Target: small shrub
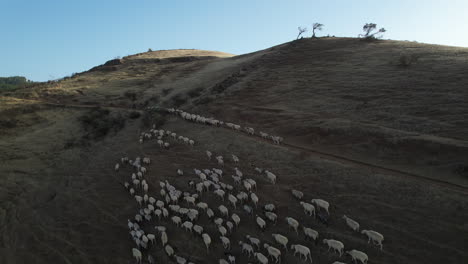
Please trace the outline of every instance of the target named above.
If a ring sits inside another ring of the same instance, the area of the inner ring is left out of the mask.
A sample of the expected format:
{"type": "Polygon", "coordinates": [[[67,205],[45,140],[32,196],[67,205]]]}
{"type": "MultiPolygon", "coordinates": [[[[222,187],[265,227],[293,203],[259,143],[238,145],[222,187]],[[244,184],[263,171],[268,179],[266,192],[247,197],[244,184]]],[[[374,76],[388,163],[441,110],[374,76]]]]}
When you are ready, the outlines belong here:
{"type": "Polygon", "coordinates": [[[141,115],[141,113],[136,111],[132,111],[131,113],[130,111],[129,118],[133,119],[136,119],[140,117],[141,115]]]}
{"type": "Polygon", "coordinates": [[[198,87],[200,88],[196,88],[189,91],[188,94],[191,98],[200,96],[202,92],[205,89],[202,87],[198,87]]]}
{"type": "Polygon", "coordinates": [[[166,88],[162,90],[162,92],[163,96],[167,96],[173,89],[174,88],[166,88]]]}
{"type": "Polygon", "coordinates": [[[399,59],[399,66],[406,67],[410,66],[411,65],[417,61],[417,57],[413,54],[401,53],[399,59]]]}
{"type": "Polygon", "coordinates": [[[135,92],[131,91],[126,91],[124,94],[124,96],[132,100],[133,101],[135,101],[137,96],[137,94],[135,92]]]}
{"type": "Polygon", "coordinates": [[[215,99],[213,96],[207,96],[205,97],[197,98],[199,99],[195,100],[194,103],[196,105],[202,105],[207,104],[211,102],[215,99]]]}
{"type": "Polygon", "coordinates": [[[186,103],[188,98],[184,95],[180,94],[177,94],[171,98],[172,105],[175,107],[179,107],[184,104],[186,103]]]}
{"type": "Polygon", "coordinates": [[[154,111],[150,111],[152,112],[146,112],[143,114],[142,123],[145,127],[152,127],[153,124],[157,126],[155,127],[160,127],[164,125],[166,121],[166,116],[162,113],[154,111]]]}
{"type": "Polygon", "coordinates": [[[82,115],[79,119],[86,133],[83,137],[83,139],[90,140],[94,140],[102,138],[107,135],[111,131],[117,131],[123,128],[125,124],[125,118],[119,113],[111,113],[108,109],[96,108],[89,111],[82,115]]]}
{"type": "Polygon", "coordinates": [[[152,52],[153,51],[150,47],[148,50],[148,52],[152,52]]]}

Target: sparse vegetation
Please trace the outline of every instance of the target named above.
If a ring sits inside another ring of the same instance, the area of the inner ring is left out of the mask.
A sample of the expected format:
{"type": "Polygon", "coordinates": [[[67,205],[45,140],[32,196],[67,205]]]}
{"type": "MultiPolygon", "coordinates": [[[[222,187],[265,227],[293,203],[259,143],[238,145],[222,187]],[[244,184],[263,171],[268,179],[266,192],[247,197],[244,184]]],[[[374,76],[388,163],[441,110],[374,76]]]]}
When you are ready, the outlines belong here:
{"type": "Polygon", "coordinates": [[[118,131],[124,127],[125,123],[125,119],[120,113],[116,112],[110,112],[109,110],[100,108],[96,108],[89,111],[82,115],[79,119],[83,127],[86,132],[82,139],[89,140],[95,140],[100,139],[107,135],[111,131],[118,131]]]}
{"type": "Polygon", "coordinates": [[[315,32],[316,30],[321,31],[323,29],[324,25],[320,23],[314,23],[312,29],[312,38],[315,38],[316,36],[315,32]]]}
{"type": "Polygon", "coordinates": [[[142,124],[146,127],[151,127],[153,124],[157,126],[155,127],[160,127],[164,125],[166,121],[165,113],[164,115],[163,113],[156,111],[150,111],[152,112],[145,111],[143,115],[142,122],[142,124]]]}
{"type": "Polygon", "coordinates": [[[31,84],[32,82],[26,79],[25,77],[21,76],[15,76],[11,77],[0,77],[0,92],[3,91],[12,91],[18,89],[16,88],[24,87],[27,85],[31,84]]]}
{"type": "Polygon", "coordinates": [[[187,102],[188,99],[186,95],[182,94],[176,94],[171,98],[171,102],[174,107],[179,107],[187,102]]]}
{"type": "Polygon", "coordinates": [[[173,88],[164,88],[162,91],[162,95],[165,96],[166,96],[170,93],[172,92],[173,88]]]}
{"type": "Polygon", "coordinates": [[[377,28],[377,24],[373,23],[366,23],[363,27],[364,34],[359,34],[358,37],[362,37],[366,40],[374,40],[378,38],[380,38],[384,35],[379,35],[377,34],[382,34],[387,31],[383,28],[380,28],[378,31],[374,32],[377,28]]]}
{"type": "Polygon", "coordinates": [[[124,96],[128,98],[133,101],[135,101],[137,96],[136,93],[137,92],[130,91],[126,91],[124,94],[124,96]]]}
{"type": "Polygon", "coordinates": [[[152,52],[153,51],[150,47],[148,50],[148,52],[152,52]]]}
{"type": "Polygon", "coordinates": [[[204,89],[203,87],[199,87],[194,89],[193,89],[188,92],[188,94],[191,98],[200,96],[202,92],[204,89]]]}
{"type": "Polygon", "coordinates": [[[130,111],[129,118],[134,119],[136,119],[140,117],[141,115],[141,113],[137,111],[132,111],[131,113],[130,111]]]}
{"type": "Polygon", "coordinates": [[[307,31],[307,28],[304,28],[298,27],[298,30],[299,32],[296,39],[299,39],[300,36],[307,31]]]}
{"type": "Polygon", "coordinates": [[[407,67],[411,65],[417,61],[417,56],[413,54],[403,53],[401,53],[399,57],[399,63],[398,65],[403,67],[407,67]]]}

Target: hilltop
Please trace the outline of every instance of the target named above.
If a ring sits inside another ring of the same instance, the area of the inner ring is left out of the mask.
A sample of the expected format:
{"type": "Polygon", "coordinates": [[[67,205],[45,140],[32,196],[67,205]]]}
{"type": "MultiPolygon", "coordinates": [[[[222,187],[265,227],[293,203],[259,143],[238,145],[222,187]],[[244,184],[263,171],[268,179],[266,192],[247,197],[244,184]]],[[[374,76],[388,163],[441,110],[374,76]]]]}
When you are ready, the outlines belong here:
{"type": "MultiPolygon", "coordinates": [[[[277,203],[280,219],[274,230],[288,230],[282,218],[291,215],[305,222],[301,209],[296,207],[288,192],[295,187],[314,197],[322,197],[334,204],[330,228],[316,227],[322,234],[345,241],[345,245],[366,249],[372,263],[448,263],[468,259],[463,239],[468,235],[466,223],[468,200],[468,80],[464,77],[468,71],[468,48],[462,48],[397,41],[364,42],[353,38],[319,38],[297,40],[248,54],[236,55],[221,52],[197,50],[170,50],[146,52],[116,59],[57,82],[43,83],[0,94],[0,157],[2,161],[0,184],[5,191],[0,194],[0,225],[9,227],[1,230],[0,263],[32,261],[36,263],[85,262],[102,263],[111,259],[118,263],[127,263],[131,257],[126,222],[135,212],[135,205],[122,186],[122,178],[113,172],[113,165],[122,157],[150,156],[154,161],[150,167],[150,187],[156,189],[160,180],[172,180],[178,167],[190,171],[211,166],[204,153],[207,149],[225,156],[236,153],[245,163],[238,167],[253,175],[251,164],[276,171],[279,184],[271,186],[259,179],[261,200],[277,203]],[[285,137],[284,145],[276,146],[262,140],[228,130],[189,123],[170,115],[148,112],[148,107],[174,107],[285,137]],[[139,133],[150,130],[152,124],[194,138],[198,145],[193,148],[177,144],[167,152],[161,151],[155,142],[138,144],[139,133]],[[342,225],[342,214],[352,215],[364,226],[382,231],[386,238],[383,252],[371,249],[342,225]]],[[[184,245],[185,234],[172,234],[179,239],[174,243],[200,262],[212,263],[217,258],[204,256],[204,248],[199,245],[184,245]]],[[[317,257],[322,264],[334,261],[321,246],[311,247],[315,262],[317,257]]],[[[175,181],[178,186],[187,186],[185,178],[175,181]]],[[[295,258],[287,256],[288,263],[294,263],[295,258]]],[[[226,170],[234,166],[228,163],[226,170]]]]}

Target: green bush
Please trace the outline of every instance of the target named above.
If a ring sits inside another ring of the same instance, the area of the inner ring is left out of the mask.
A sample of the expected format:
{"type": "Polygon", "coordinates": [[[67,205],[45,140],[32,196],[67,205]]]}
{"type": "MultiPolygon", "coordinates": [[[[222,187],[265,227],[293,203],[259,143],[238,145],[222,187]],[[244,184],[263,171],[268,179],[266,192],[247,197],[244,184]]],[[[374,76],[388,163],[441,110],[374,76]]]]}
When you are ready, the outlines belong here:
{"type": "Polygon", "coordinates": [[[79,119],[86,133],[82,138],[87,139],[95,140],[100,139],[104,137],[111,131],[117,132],[125,126],[125,118],[121,114],[116,112],[112,113],[109,110],[100,108],[96,108],[89,111],[82,115],[79,119]]]}

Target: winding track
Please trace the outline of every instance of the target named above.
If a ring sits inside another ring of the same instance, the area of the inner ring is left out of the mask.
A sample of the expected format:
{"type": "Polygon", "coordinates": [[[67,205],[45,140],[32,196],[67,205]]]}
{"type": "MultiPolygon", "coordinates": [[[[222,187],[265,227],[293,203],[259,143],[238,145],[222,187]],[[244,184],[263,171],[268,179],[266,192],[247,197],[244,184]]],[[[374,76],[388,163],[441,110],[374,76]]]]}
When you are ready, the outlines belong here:
{"type": "MultiPolygon", "coordinates": [[[[316,158],[329,160],[356,167],[369,170],[373,172],[382,173],[389,175],[400,177],[409,177],[418,179],[436,185],[448,188],[454,191],[468,194],[468,187],[466,186],[446,181],[399,170],[381,166],[357,160],[334,154],[329,153],[284,142],[278,146],[278,147],[294,151],[299,151],[307,153],[308,155],[316,158]]],[[[122,107],[99,105],[83,105],[77,104],[55,103],[42,100],[32,99],[25,99],[12,97],[8,97],[18,100],[58,107],[81,108],[90,109],[98,107],[111,110],[117,110],[145,112],[145,110],[122,107]]],[[[255,134],[253,137],[257,140],[273,144],[270,140],[266,140],[255,134]]],[[[219,128],[227,129],[229,128],[223,126],[219,128]]],[[[194,121],[190,123],[197,124],[194,121]]]]}

